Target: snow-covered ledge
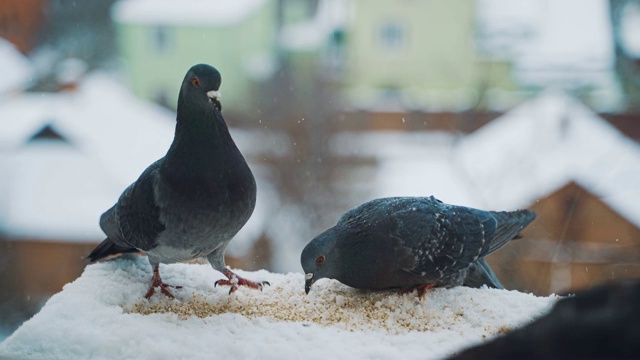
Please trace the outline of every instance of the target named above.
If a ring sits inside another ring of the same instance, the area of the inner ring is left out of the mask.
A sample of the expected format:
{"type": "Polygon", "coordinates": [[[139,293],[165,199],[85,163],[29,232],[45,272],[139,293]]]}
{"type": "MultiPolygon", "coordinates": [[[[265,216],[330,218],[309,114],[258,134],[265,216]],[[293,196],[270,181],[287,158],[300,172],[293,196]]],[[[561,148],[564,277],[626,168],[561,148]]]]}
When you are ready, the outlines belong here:
{"type": "Polygon", "coordinates": [[[320,280],[308,295],[304,295],[304,278],[302,273],[276,274],[265,271],[237,273],[253,280],[268,281],[272,284],[261,291],[243,288],[228,296],[228,287],[214,287],[214,281],[223,277],[208,265],[192,264],[160,265],[164,282],[184,286],[174,292],[176,299],[171,300],[158,293],[149,302],[143,298],[151,277],[151,269],[145,257],[133,256],[88,266],[81,277],[52,297],[38,314],[28,321],[0,345],[0,357],[57,358],[119,358],[286,358],[324,359],[329,358],[441,358],[510,330],[543,314],[554,304],[558,297],[539,297],[514,291],[469,288],[437,289],[430,291],[422,302],[415,293],[402,295],[392,292],[365,292],[352,289],[332,280],[320,280]]]}

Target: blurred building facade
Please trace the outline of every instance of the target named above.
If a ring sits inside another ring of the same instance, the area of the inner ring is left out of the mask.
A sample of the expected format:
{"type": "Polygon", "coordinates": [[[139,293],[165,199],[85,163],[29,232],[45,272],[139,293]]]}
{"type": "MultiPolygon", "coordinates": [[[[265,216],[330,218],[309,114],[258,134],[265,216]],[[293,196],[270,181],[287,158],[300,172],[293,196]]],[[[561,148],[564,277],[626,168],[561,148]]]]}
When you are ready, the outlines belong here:
{"type": "Polygon", "coordinates": [[[254,94],[250,84],[268,79],[277,71],[276,52],[276,11],[275,2],[271,0],[242,0],[231,3],[224,1],[192,1],[185,3],[162,1],[133,0],[117,2],[112,10],[112,17],[117,27],[117,36],[120,53],[124,58],[132,89],[137,96],[154,101],[175,110],[178,90],[185,73],[193,64],[206,63],[214,65],[222,74],[222,93],[224,106],[232,112],[251,113],[251,105],[255,103],[254,94]]]}
{"type": "Polygon", "coordinates": [[[21,53],[26,54],[33,50],[37,43],[38,38],[43,27],[43,23],[45,19],[45,10],[49,0],[5,0],[0,3],[0,37],[5,39],[14,44],[21,53]]]}

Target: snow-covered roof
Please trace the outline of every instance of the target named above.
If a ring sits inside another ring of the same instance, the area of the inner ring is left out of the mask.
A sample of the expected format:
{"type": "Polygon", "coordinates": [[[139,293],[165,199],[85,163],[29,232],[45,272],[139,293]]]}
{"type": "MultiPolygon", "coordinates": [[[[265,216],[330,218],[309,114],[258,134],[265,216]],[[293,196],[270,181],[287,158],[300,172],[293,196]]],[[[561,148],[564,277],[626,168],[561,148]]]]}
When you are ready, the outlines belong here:
{"type": "Polygon", "coordinates": [[[628,56],[638,59],[640,59],[640,3],[631,1],[625,3],[620,21],[621,21],[620,36],[624,50],[628,56]]]}
{"type": "Polygon", "coordinates": [[[70,144],[48,140],[35,142],[9,154],[0,154],[0,199],[0,232],[18,238],[43,239],[62,241],[96,241],[104,237],[98,226],[98,220],[102,212],[110,207],[121,191],[114,183],[108,172],[96,161],[70,144]]]}
{"type": "Polygon", "coordinates": [[[640,145],[628,138],[577,100],[561,92],[548,91],[514,109],[467,136],[444,133],[417,132],[413,133],[343,134],[335,138],[335,146],[342,155],[372,156],[377,162],[373,179],[370,183],[370,198],[393,196],[435,196],[448,203],[494,210],[512,210],[528,206],[571,182],[577,183],[634,224],[640,227],[640,189],[637,184],[640,180],[640,145]]]}
{"type": "Polygon", "coordinates": [[[548,0],[542,2],[540,16],[537,23],[537,30],[530,43],[518,58],[518,66],[524,69],[528,69],[558,67],[573,68],[577,66],[586,69],[595,69],[612,68],[615,60],[612,28],[609,16],[609,6],[607,0],[548,0]],[[569,15],[572,21],[567,21],[569,15]]]}
{"type": "MultiPolygon", "coordinates": [[[[173,138],[176,114],[149,102],[136,99],[132,93],[115,81],[110,75],[97,73],[87,76],[76,91],[57,93],[25,93],[0,103],[0,209],[0,232],[16,238],[29,238],[60,241],[98,241],[105,237],[97,225],[100,215],[115,203],[123,190],[138,177],[147,166],[165,154],[173,138]],[[30,141],[35,134],[47,126],[63,139],[30,141]]],[[[279,203],[276,193],[264,179],[265,171],[253,168],[260,190],[255,211],[249,222],[239,233],[229,249],[231,254],[244,255],[252,243],[268,228],[265,224],[279,203]]],[[[267,130],[256,133],[232,129],[232,135],[245,155],[271,154],[279,157],[288,152],[287,137],[267,130]]]]}
{"type": "Polygon", "coordinates": [[[269,0],[184,0],[180,1],[168,0],[120,0],[112,7],[112,18],[117,22],[143,24],[168,24],[222,26],[228,26],[241,22],[260,8],[269,0]]]}
{"type": "Polygon", "coordinates": [[[22,145],[32,135],[41,128],[49,124],[57,129],[83,152],[88,153],[102,163],[117,180],[127,184],[136,179],[140,171],[153,161],[165,154],[172,139],[175,126],[175,114],[156,105],[136,99],[128,90],[113,80],[106,74],[94,74],[87,77],[75,92],[49,93],[26,93],[0,105],[0,151],[14,149],[22,145]],[[122,159],[128,159],[127,163],[122,163],[122,159]]]}
{"type": "Polygon", "coordinates": [[[12,335],[0,344],[0,358],[118,358],[122,359],[155,358],[200,359],[204,358],[261,359],[379,359],[383,358],[426,359],[442,358],[530,321],[546,313],[559,297],[540,297],[515,291],[458,287],[451,289],[434,289],[420,302],[415,293],[403,295],[387,292],[362,292],[343,285],[334,280],[319,280],[307,296],[304,292],[304,273],[277,274],[264,271],[254,272],[237,271],[239,275],[255,280],[267,280],[271,283],[263,291],[241,288],[229,296],[227,287],[214,287],[214,281],[223,276],[206,264],[183,264],[161,265],[163,281],[184,287],[174,291],[176,299],[170,300],[159,294],[147,301],[143,296],[149,284],[152,270],[145,257],[137,257],[89,265],[82,276],[50,299],[39,313],[25,323],[12,335]]]}
{"type": "Polygon", "coordinates": [[[373,198],[399,196],[428,196],[433,195],[448,203],[471,206],[478,205],[469,189],[465,176],[458,172],[452,161],[452,153],[457,139],[449,133],[439,132],[415,132],[413,133],[386,133],[342,134],[335,138],[333,147],[341,156],[350,156],[373,157],[376,161],[373,179],[370,174],[365,175],[366,183],[357,186],[370,186],[370,198],[362,199],[362,203],[373,198]]]}
{"type": "Polygon", "coordinates": [[[515,61],[517,66],[524,69],[535,68],[561,67],[610,68],[614,62],[612,28],[609,18],[609,8],[607,0],[478,0],[477,6],[478,22],[478,44],[481,51],[492,57],[502,56],[515,61]]]}
{"type": "Polygon", "coordinates": [[[23,89],[30,80],[30,78],[33,74],[34,70],[29,60],[18,51],[13,44],[0,37],[0,99],[2,101],[3,93],[23,89]]]}
{"type": "Polygon", "coordinates": [[[485,207],[512,209],[527,206],[572,181],[599,197],[607,204],[635,224],[640,226],[640,189],[637,184],[640,179],[640,145],[625,136],[577,100],[560,92],[548,91],[537,98],[527,102],[493,121],[461,141],[454,158],[462,173],[467,175],[474,194],[485,207]]]}
{"type": "Polygon", "coordinates": [[[94,74],[86,79],[75,92],[53,93],[26,93],[0,104],[0,190],[3,200],[0,204],[0,228],[3,233],[19,237],[31,237],[66,241],[83,240],[98,240],[103,237],[98,226],[99,215],[114,203],[123,189],[137,178],[144,168],[165,154],[172,139],[176,115],[155,105],[137,100],[125,89],[104,74],[94,74]],[[43,139],[36,141],[29,141],[39,130],[48,126],[60,135],[62,140],[43,139]]]}
{"type": "Polygon", "coordinates": [[[610,20],[608,0],[477,0],[477,32],[476,41],[479,52],[484,56],[490,59],[507,61],[513,65],[513,77],[521,86],[538,88],[559,87],[570,89],[592,88],[599,92],[593,98],[593,104],[605,111],[617,110],[622,104],[622,94],[614,73],[615,57],[612,25],[610,20]]]}

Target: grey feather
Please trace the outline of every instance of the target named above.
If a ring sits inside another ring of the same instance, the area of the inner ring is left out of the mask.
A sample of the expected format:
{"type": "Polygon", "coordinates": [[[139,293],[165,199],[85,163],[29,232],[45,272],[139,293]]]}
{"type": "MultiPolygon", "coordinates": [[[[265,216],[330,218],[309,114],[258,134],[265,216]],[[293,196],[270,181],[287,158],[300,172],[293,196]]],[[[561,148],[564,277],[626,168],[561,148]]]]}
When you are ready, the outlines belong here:
{"type": "Polygon", "coordinates": [[[178,101],[175,137],[166,155],[149,166],[136,181],[123,192],[116,204],[101,216],[100,225],[108,238],[88,256],[93,262],[120,250],[140,250],[147,254],[152,265],[189,260],[206,256],[217,271],[225,271],[224,253],[228,243],[247,221],[253,212],[256,198],[256,186],[254,178],[246,162],[231,137],[220,110],[219,99],[208,96],[217,92],[221,82],[220,72],[208,65],[196,65],[187,72],[181,87],[178,101]]]}
{"type": "Polygon", "coordinates": [[[472,267],[470,282],[494,282],[491,275],[495,278],[497,288],[500,281],[485,270],[483,257],[499,249],[512,239],[536,217],[529,209],[510,212],[493,212],[446,204],[433,197],[393,197],[373,200],[352,209],[343,215],[336,225],[313,239],[303,250],[301,258],[302,266],[308,278],[313,278],[308,282],[307,290],[315,280],[324,277],[336,279],[349,286],[365,289],[397,289],[406,290],[426,285],[447,287],[463,285],[472,267]],[[322,256],[322,262],[317,261],[322,256]]]}

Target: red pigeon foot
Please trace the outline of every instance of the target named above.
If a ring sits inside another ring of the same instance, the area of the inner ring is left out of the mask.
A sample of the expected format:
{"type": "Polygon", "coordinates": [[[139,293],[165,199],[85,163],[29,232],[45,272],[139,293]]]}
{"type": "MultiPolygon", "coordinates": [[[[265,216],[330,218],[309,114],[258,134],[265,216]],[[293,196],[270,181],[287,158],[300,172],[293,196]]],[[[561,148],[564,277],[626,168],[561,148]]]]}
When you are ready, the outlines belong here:
{"type": "Polygon", "coordinates": [[[159,265],[155,265],[153,268],[153,276],[151,285],[148,291],[145,296],[146,299],[150,299],[154,295],[156,287],[160,287],[161,293],[170,298],[174,299],[175,297],[168,288],[171,287],[176,289],[180,289],[183,287],[181,286],[170,285],[163,282],[160,276],[159,271],[159,265]]]}
{"type": "Polygon", "coordinates": [[[214,287],[219,285],[224,286],[231,286],[229,293],[230,294],[234,292],[238,289],[238,286],[247,286],[254,289],[262,290],[264,285],[270,285],[270,283],[266,281],[260,282],[256,282],[245,279],[239,276],[227,268],[222,272],[228,279],[219,280],[214,283],[214,287]]]}
{"type": "Polygon", "coordinates": [[[399,291],[399,294],[405,294],[413,292],[415,290],[417,290],[420,301],[424,299],[426,294],[429,289],[436,287],[436,286],[437,285],[428,283],[426,284],[422,284],[408,289],[402,290],[399,291]]]}

